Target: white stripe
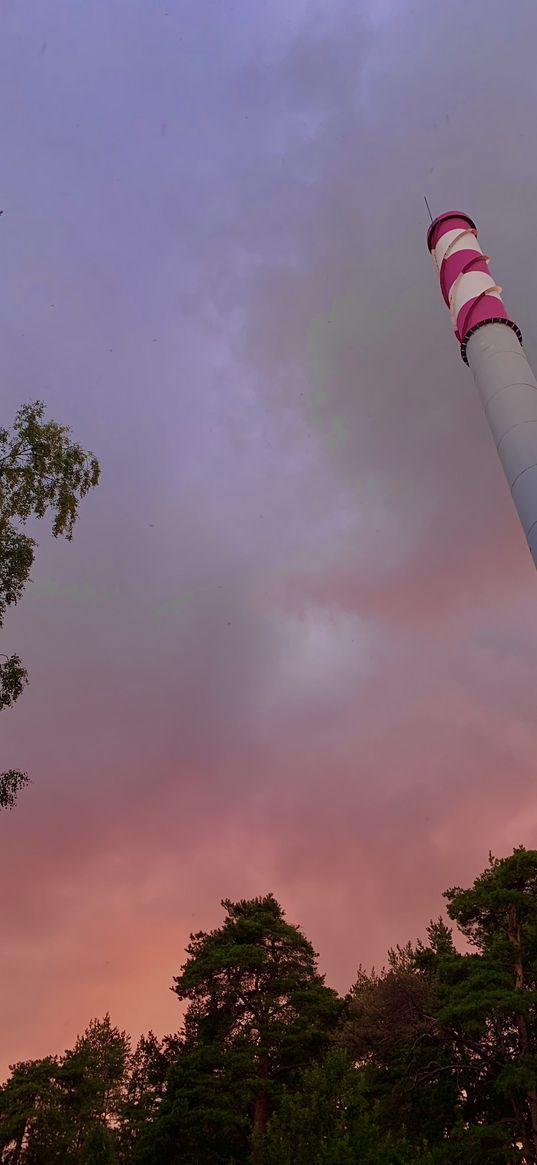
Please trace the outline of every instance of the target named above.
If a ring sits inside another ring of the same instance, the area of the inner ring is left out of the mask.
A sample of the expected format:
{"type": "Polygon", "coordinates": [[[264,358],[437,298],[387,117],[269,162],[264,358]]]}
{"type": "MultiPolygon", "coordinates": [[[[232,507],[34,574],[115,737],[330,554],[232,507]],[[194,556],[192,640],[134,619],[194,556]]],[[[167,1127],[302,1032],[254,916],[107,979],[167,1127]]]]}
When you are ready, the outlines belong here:
{"type": "Polygon", "coordinates": [[[435,257],[438,267],[440,267],[448,249],[450,255],[460,250],[470,250],[482,253],[481,248],[474,233],[470,230],[462,230],[460,227],[447,232],[441,238],[435,248],[435,257]]]}
{"type": "Polygon", "coordinates": [[[450,291],[450,312],[453,328],[456,329],[457,319],[460,311],[468,302],[484,292],[500,299],[501,289],[490,275],[482,272],[470,272],[466,274],[462,273],[455,281],[450,291]]]}
{"type": "Polygon", "coordinates": [[[494,280],[490,275],[480,272],[470,272],[461,276],[460,283],[457,279],[453,286],[454,296],[450,293],[450,300],[454,300],[454,307],[457,315],[466,302],[486,291],[492,292],[497,290],[497,286],[494,280]]]}

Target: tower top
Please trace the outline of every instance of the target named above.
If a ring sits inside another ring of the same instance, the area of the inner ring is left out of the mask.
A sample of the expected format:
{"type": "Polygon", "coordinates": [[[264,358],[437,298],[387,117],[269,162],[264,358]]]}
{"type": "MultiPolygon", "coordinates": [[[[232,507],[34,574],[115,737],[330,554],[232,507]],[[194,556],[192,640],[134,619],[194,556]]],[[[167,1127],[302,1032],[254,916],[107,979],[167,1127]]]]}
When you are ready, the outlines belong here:
{"type": "Polygon", "coordinates": [[[454,211],[442,214],[433,221],[427,231],[427,245],[440,281],[440,287],[444,300],[450,311],[452,326],[461,347],[461,357],[467,364],[466,351],[467,342],[477,329],[487,323],[503,323],[513,329],[522,343],[521,331],[510,318],[501,298],[502,288],[496,284],[489,270],[489,257],[483,254],[477,238],[477,226],[465,212],[454,211]]]}
{"type": "Polygon", "coordinates": [[[456,211],[452,212],[448,212],[436,217],[429,227],[427,234],[427,243],[429,251],[432,252],[434,244],[433,237],[435,231],[444,221],[453,219],[460,220],[467,223],[473,230],[477,232],[477,226],[469,216],[462,212],[456,211]]]}

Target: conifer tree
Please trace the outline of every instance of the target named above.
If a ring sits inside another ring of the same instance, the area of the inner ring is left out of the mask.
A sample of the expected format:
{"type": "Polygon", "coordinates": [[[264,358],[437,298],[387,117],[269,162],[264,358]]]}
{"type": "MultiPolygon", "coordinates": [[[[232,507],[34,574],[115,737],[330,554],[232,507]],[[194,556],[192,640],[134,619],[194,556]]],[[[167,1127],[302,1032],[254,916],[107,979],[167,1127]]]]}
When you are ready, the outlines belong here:
{"type": "Polygon", "coordinates": [[[279,1092],[297,1082],[302,1068],[323,1056],[342,1006],[335,992],[327,987],[317,969],[315,951],[298,927],[289,924],[273,895],[235,902],[223,900],[226,917],[221,928],[191,935],[187,960],[172,988],[181,1000],[188,1000],[179,1055],[169,1074],[167,1093],[155,1126],[153,1144],[147,1148],[146,1160],[164,1165],[202,1161],[207,1165],[249,1162],[262,1165],[267,1122],[279,1092]]]}

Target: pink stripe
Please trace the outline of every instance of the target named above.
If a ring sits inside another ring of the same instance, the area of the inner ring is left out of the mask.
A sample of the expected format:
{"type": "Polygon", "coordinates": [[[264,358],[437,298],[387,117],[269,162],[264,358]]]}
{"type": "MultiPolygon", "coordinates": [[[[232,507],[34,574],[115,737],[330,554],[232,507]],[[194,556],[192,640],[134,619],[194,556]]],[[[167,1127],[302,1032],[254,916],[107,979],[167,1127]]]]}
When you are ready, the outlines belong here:
{"type": "Polygon", "coordinates": [[[455,212],[441,216],[439,221],[435,223],[434,228],[428,237],[429,249],[434,250],[441,238],[450,231],[455,229],[466,230],[471,229],[467,218],[455,212]]]}
{"type": "MultiPolygon", "coordinates": [[[[467,284],[472,285],[472,274],[488,275],[493,280],[485,256],[471,249],[457,250],[439,263],[434,254],[440,240],[450,231],[471,231],[476,235],[476,227],[474,221],[461,211],[451,211],[446,214],[442,214],[432,222],[428,232],[428,246],[434,262],[434,267],[439,268],[440,288],[445,303],[450,307],[450,296],[455,281],[460,277],[460,296],[455,291],[455,297],[459,300],[469,294],[467,284]],[[468,279],[465,283],[465,274],[468,279]]],[[[521,332],[509,317],[506,307],[498,296],[493,294],[493,288],[489,287],[480,294],[467,299],[458,312],[455,335],[459,341],[462,358],[467,364],[466,347],[466,340],[476,327],[500,319],[513,328],[522,344],[521,332]]]]}
{"type": "Polygon", "coordinates": [[[455,334],[458,340],[462,343],[468,331],[478,323],[482,323],[493,318],[510,319],[502,301],[494,296],[485,294],[475,297],[467,302],[461,309],[457,318],[457,328],[455,334]]]}
{"type": "Polygon", "coordinates": [[[449,307],[449,293],[455,280],[465,268],[474,272],[478,271],[489,274],[488,266],[482,254],[474,251],[467,250],[456,252],[442,262],[440,273],[440,285],[443,297],[449,307]]]}
{"type": "MultiPolygon", "coordinates": [[[[477,326],[495,319],[504,320],[520,332],[510,320],[506,308],[497,295],[492,295],[490,288],[480,294],[469,298],[458,311],[455,334],[461,345],[461,351],[465,346],[465,341],[469,333],[477,326]]],[[[444,300],[449,307],[450,294],[456,280],[460,277],[460,290],[463,297],[465,290],[465,274],[482,273],[492,277],[487,261],[481,253],[468,249],[456,251],[442,260],[440,264],[440,286],[444,300]]],[[[459,232],[470,231],[477,234],[473,220],[461,212],[453,211],[440,216],[432,223],[427,233],[427,245],[434,258],[435,249],[442,238],[449,232],[455,231],[459,232]]],[[[463,351],[463,359],[467,360],[463,351]]]]}

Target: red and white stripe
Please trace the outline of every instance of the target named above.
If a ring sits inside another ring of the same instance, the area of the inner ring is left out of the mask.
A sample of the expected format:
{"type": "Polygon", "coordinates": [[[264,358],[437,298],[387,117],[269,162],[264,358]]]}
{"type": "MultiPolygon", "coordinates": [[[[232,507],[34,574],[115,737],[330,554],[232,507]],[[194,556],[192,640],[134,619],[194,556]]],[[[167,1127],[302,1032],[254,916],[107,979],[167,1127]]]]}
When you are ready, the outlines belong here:
{"type": "Polygon", "coordinates": [[[428,243],[439,278],[443,297],[450,310],[453,329],[458,340],[463,344],[468,333],[486,322],[503,320],[510,321],[501,297],[502,288],[496,284],[488,269],[489,258],[482,251],[477,239],[477,231],[471,219],[459,212],[449,212],[435,220],[428,232],[428,243]]]}

